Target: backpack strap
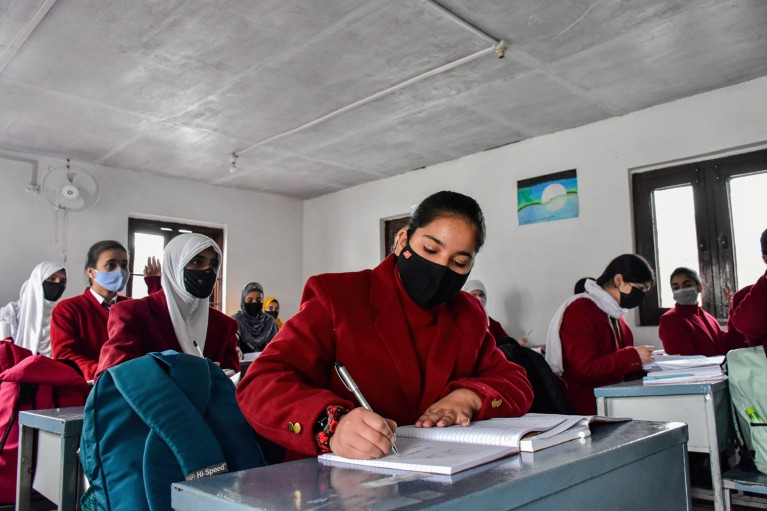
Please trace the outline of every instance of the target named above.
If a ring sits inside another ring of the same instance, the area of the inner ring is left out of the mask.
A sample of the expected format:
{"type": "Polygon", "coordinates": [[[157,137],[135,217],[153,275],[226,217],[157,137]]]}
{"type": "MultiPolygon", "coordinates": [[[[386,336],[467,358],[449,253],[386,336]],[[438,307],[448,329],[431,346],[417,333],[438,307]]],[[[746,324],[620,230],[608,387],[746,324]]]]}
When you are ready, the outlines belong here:
{"type": "Polygon", "coordinates": [[[156,435],[164,441],[176,458],[184,476],[188,481],[212,473],[222,473],[228,470],[225,457],[215,436],[201,416],[210,397],[210,376],[207,361],[198,357],[175,353],[163,352],[163,354],[152,354],[109,369],[115,386],[132,409],[156,435]],[[159,362],[172,365],[175,381],[160,367],[159,362]],[[173,413],[167,413],[172,404],[173,413]]]}

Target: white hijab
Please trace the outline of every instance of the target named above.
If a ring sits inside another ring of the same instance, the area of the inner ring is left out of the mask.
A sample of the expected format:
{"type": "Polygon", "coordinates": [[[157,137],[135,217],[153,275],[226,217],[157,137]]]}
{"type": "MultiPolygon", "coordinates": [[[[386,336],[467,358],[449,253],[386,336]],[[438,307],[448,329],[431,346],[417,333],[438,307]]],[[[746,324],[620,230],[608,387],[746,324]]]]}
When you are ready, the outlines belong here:
{"type": "Polygon", "coordinates": [[[600,309],[611,317],[617,319],[624,315],[626,312],[613,297],[592,279],[587,279],[585,283],[586,292],[572,296],[565,301],[554,314],[549,326],[546,343],[546,360],[557,375],[563,374],[562,351],[561,340],[559,335],[562,319],[566,308],[574,301],[581,298],[587,298],[593,301],[600,309]]]}
{"type": "Polygon", "coordinates": [[[34,353],[47,356],[51,356],[50,339],[50,322],[52,310],[56,302],[45,300],[42,283],[56,272],[65,269],[63,265],[55,262],[46,261],[37,265],[32,271],[29,279],[22,285],[18,302],[9,303],[0,310],[0,339],[9,336],[13,338],[16,344],[26,348],[34,353]]]}
{"type": "Polygon", "coordinates": [[[180,235],[171,240],[164,249],[162,266],[161,285],[166,297],[168,309],[175,333],[183,353],[200,356],[192,341],[197,341],[200,350],[204,351],[207,332],[209,312],[209,302],[207,298],[197,298],[187,291],[184,285],[184,267],[198,254],[208,248],[213,248],[219,256],[219,267],[213,269],[218,272],[221,263],[222,255],[220,249],[214,241],[208,237],[200,234],[192,233],[180,235]]]}

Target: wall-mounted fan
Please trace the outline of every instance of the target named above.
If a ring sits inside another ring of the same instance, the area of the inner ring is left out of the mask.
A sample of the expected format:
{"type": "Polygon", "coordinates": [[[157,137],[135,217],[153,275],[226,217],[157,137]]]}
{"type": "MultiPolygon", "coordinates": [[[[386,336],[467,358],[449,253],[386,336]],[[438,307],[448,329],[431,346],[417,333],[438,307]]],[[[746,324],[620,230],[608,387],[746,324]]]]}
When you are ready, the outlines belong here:
{"type": "Polygon", "coordinates": [[[51,168],[42,180],[41,189],[47,200],[56,208],[55,221],[55,242],[62,241],[62,251],[65,263],[67,259],[67,246],[68,216],[69,212],[82,210],[94,204],[99,199],[100,189],[94,177],[85,171],[72,169],[69,158],[65,167],[51,168]]]}
{"type": "Polygon", "coordinates": [[[50,169],[44,178],[41,186],[43,193],[47,200],[57,208],[69,211],[76,211],[84,209],[98,201],[100,190],[97,182],[93,176],[82,170],[73,170],[68,159],[67,166],[63,167],[50,169]]]}

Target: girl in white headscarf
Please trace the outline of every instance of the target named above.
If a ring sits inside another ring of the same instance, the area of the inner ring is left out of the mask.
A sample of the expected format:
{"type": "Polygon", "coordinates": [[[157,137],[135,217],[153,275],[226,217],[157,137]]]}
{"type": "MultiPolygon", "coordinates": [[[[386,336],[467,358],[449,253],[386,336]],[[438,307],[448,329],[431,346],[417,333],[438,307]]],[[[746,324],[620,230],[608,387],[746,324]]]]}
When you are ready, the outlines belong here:
{"type": "Polygon", "coordinates": [[[221,251],[213,240],[201,234],[182,234],[170,241],[164,250],[161,277],[162,289],[144,298],[117,303],[111,307],[108,322],[109,340],[102,346],[97,374],[117,364],[155,351],[172,350],[208,358],[220,364],[222,368],[239,371],[239,361],[236,338],[237,322],[209,305],[209,298],[213,291],[222,259],[221,251]]]}
{"type": "Polygon", "coordinates": [[[50,324],[51,312],[56,302],[60,298],[66,287],[66,271],[63,265],[55,262],[46,261],[37,265],[33,270],[28,280],[22,285],[19,300],[8,304],[0,310],[0,339],[12,338],[16,344],[26,348],[36,354],[50,356],[50,324]]]}

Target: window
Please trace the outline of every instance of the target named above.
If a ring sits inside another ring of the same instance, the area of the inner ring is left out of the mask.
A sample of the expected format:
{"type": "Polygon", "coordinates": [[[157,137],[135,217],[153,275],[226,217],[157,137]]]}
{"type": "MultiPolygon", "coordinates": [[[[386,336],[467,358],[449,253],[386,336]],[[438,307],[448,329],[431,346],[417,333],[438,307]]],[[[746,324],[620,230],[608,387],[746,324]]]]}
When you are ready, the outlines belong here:
{"type": "Polygon", "coordinates": [[[728,287],[733,291],[756,281],[764,271],[759,242],[760,235],[767,226],[767,150],[635,174],[633,178],[634,221],[637,252],[648,259],[656,271],[657,285],[640,307],[640,324],[657,325],[662,314],[674,305],[669,283],[670,275],[676,267],[685,266],[699,271],[704,284],[702,307],[722,321],[726,321],[728,306],[723,288],[728,287]]]}
{"type": "MultiPolygon", "coordinates": [[[[216,242],[223,253],[223,246],[224,234],[223,229],[169,222],[133,218],[129,218],[129,255],[131,275],[126,290],[128,296],[135,298],[140,298],[147,295],[147,288],[143,278],[143,269],[148,258],[154,256],[161,262],[164,248],[170,240],[181,234],[194,232],[208,236],[216,242]]],[[[210,299],[210,305],[217,309],[222,310],[222,299],[223,265],[217,276],[217,281],[210,299]]]]}

